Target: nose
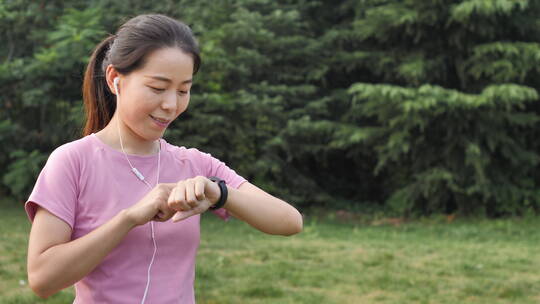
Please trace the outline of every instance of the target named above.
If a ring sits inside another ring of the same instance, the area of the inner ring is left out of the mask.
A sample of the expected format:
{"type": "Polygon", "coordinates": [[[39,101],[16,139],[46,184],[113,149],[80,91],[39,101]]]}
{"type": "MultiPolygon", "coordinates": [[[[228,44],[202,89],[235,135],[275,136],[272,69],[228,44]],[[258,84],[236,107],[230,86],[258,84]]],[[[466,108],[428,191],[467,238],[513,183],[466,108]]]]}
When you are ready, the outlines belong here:
{"type": "Polygon", "coordinates": [[[168,111],[175,112],[177,107],[177,99],[178,97],[175,91],[170,92],[170,91],[166,94],[165,93],[164,98],[161,104],[161,108],[164,110],[168,111]]]}

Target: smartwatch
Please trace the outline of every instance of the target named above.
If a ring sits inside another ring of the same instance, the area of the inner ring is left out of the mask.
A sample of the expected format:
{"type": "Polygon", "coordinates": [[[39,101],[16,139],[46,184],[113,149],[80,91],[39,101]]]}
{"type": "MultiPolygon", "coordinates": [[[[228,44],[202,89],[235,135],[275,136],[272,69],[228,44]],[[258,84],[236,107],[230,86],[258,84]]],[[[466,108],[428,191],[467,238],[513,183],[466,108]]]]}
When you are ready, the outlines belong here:
{"type": "Polygon", "coordinates": [[[225,204],[227,200],[228,194],[227,186],[225,181],[217,177],[213,176],[208,178],[212,181],[217,183],[220,189],[220,197],[218,201],[213,205],[209,207],[209,209],[214,210],[222,208],[225,204]]]}

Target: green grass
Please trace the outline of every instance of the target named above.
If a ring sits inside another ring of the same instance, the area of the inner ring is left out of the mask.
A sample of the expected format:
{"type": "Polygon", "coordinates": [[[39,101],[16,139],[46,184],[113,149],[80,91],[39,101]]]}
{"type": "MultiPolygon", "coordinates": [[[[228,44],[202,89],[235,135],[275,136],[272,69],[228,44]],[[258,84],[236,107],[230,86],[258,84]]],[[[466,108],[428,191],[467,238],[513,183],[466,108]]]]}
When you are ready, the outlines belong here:
{"type": "MultiPolygon", "coordinates": [[[[196,295],[198,303],[439,303],[540,303],[540,222],[538,218],[494,220],[458,220],[448,224],[444,218],[430,218],[396,226],[386,225],[375,226],[369,223],[340,223],[334,220],[307,220],[302,234],[291,237],[281,237],[265,235],[236,220],[225,223],[211,215],[204,215],[202,223],[202,237],[197,263],[196,295]]],[[[0,214],[0,303],[72,303],[73,290],[68,288],[47,300],[42,300],[32,294],[26,283],[26,248],[30,225],[22,208],[2,207],[0,214]]]]}

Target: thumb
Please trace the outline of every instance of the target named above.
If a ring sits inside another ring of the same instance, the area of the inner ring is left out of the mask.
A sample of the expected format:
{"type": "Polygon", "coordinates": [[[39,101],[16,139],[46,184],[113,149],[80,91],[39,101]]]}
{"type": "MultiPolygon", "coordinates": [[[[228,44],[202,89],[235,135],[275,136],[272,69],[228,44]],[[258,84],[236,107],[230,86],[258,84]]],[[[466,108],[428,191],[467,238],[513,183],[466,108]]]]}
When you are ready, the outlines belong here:
{"type": "Polygon", "coordinates": [[[168,191],[173,191],[171,190],[175,188],[177,184],[175,183],[162,183],[163,187],[164,185],[168,191]]]}

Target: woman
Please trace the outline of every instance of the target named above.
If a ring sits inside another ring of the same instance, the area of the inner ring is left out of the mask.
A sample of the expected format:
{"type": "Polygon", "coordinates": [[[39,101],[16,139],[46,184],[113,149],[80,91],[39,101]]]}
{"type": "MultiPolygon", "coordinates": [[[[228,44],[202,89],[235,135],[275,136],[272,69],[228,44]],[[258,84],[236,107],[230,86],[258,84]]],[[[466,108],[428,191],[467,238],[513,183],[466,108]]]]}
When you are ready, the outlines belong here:
{"type": "Polygon", "coordinates": [[[60,146],[51,154],[37,181],[25,207],[32,224],[28,250],[28,274],[30,286],[38,296],[45,298],[75,283],[76,296],[75,303],[194,303],[195,258],[199,240],[199,215],[209,209],[225,219],[231,215],[268,234],[291,235],[302,231],[302,217],[294,207],[251,184],[219,160],[194,148],[179,147],[168,143],[161,138],[168,125],[187,109],[193,77],[200,65],[198,46],[188,26],[164,15],[141,15],[131,19],[120,27],[116,35],[108,37],[97,46],[91,57],[85,74],[83,93],[87,119],[83,138],[60,146]]]}

